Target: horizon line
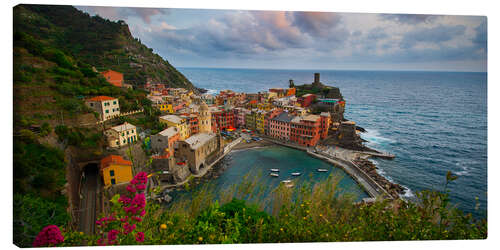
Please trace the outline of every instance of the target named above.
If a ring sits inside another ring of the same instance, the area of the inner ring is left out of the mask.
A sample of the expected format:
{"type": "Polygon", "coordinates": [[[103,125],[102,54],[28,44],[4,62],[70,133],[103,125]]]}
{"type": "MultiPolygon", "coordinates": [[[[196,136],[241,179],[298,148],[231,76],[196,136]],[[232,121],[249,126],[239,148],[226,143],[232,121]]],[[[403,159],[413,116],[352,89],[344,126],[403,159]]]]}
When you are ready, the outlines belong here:
{"type": "Polygon", "coordinates": [[[459,73],[486,73],[489,71],[472,71],[450,70],[435,70],[413,69],[325,69],[327,68],[319,69],[312,69],[290,68],[265,68],[243,67],[212,67],[206,66],[208,67],[196,66],[175,66],[175,68],[181,68],[204,69],[239,69],[246,70],[244,69],[255,70],[290,70],[313,71],[315,70],[320,71],[381,71],[392,72],[390,71],[399,72],[438,72],[459,73]]]}

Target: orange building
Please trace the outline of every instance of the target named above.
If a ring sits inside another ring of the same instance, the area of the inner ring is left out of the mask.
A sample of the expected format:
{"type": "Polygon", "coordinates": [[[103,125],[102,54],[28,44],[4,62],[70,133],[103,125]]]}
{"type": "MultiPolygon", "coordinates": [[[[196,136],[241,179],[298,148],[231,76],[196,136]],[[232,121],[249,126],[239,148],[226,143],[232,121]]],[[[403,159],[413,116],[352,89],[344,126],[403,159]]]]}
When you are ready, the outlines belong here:
{"type": "Polygon", "coordinates": [[[123,85],[124,78],[122,73],[111,70],[106,70],[108,71],[101,72],[101,75],[111,84],[117,87],[122,87],[123,85]]]}
{"type": "Polygon", "coordinates": [[[109,155],[101,160],[100,168],[101,174],[104,182],[105,188],[115,184],[123,183],[128,182],[133,178],[132,167],[132,162],[124,159],[118,155],[109,155]]]}

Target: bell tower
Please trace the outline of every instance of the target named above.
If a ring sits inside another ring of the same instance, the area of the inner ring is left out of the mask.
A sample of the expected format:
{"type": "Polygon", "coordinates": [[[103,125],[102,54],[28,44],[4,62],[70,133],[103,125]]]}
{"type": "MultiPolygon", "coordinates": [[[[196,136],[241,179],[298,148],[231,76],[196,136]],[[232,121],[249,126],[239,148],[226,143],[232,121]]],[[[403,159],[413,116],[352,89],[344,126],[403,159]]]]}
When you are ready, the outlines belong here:
{"type": "Polygon", "coordinates": [[[201,101],[201,104],[199,110],[199,129],[200,133],[207,132],[207,133],[212,132],[211,123],[211,113],[209,109],[207,104],[203,101],[201,101]]]}

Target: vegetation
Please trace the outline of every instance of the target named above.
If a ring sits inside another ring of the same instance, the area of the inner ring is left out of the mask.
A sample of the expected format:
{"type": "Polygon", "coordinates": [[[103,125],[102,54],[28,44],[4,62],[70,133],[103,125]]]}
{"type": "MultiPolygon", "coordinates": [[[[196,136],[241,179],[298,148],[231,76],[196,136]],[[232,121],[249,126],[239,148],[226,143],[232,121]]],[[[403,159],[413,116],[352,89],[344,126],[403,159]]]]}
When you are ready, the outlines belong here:
{"type": "MultiPolygon", "coordinates": [[[[370,204],[354,202],[353,197],[339,194],[337,186],[339,179],[331,176],[325,181],[311,186],[305,185],[296,189],[291,189],[281,185],[270,193],[271,207],[264,208],[264,204],[257,194],[262,192],[259,187],[253,180],[247,180],[221,198],[220,202],[213,199],[213,190],[206,186],[195,192],[191,197],[176,201],[172,206],[165,208],[153,203],[147,203],[145,216],[137,222],[135,230],[144,234],[140,241],[128,239],[124,244],[207,244],[230,243],[313,242],[404,240],[442,240],[465,239],[483,239],[487,237],[487,226],[486,219],[474,219],[470,214],[466,215],[449,203],[448,191],[424,191],[417,194],[418,199],[414,203],[401,200],[378,200],[370,204]],[[248,197],[245,200],[238,197],[248,197]]],[[[90,236],[81,236],[93,244],[97,244],[97,238],[90,236]]],[[[447,183],[457,177],[448,174],[447,183]]],[[[73,236],[71,244],[81,242],[82,238],[76,241],[73,236]]],[[[111,214],[124,208],[119,205],[111,214]]],[[[73,232],[62,233],[71,236],[73,232]]]]}

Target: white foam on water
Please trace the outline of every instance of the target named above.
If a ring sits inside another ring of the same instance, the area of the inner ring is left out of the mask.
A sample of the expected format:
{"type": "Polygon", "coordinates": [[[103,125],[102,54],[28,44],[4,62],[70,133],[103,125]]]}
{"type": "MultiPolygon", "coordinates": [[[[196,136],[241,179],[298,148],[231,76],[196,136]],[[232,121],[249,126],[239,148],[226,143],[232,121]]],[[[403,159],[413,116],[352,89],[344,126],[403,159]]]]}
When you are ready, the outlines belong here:
{"type": "Polygon", "coordinates": [[[218,93],[219,92],[215,89],[205,89],[208,91],[205,93],[212,95],[214,95],[218,93]]]}
{"type": "Polygon", "coordinates": [[[366,129],[366,131],[365,133],[361,133],[361,137],[365,140],[368,141],[369,144],[376,145],[383,145],[388,144],[396,142],[395,141],[389,138],[383,137],[378,130],[372,129],[366,129]]]}
{"type": "Polygon", "coordinates": [[[404,193],[400,196],[407,198],[415,197],[415,195],[410,188],[406,187],[408,186],[401,185],[404,189],[404,193]]]}

